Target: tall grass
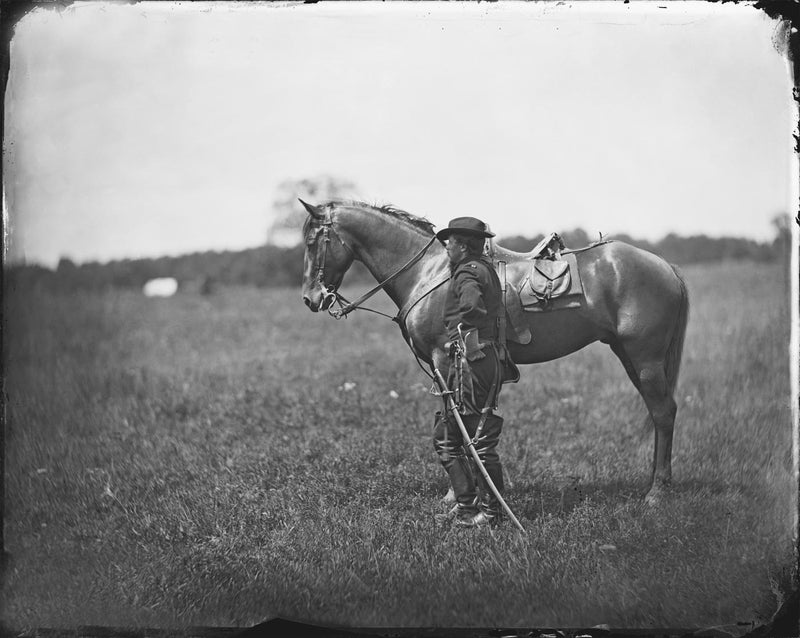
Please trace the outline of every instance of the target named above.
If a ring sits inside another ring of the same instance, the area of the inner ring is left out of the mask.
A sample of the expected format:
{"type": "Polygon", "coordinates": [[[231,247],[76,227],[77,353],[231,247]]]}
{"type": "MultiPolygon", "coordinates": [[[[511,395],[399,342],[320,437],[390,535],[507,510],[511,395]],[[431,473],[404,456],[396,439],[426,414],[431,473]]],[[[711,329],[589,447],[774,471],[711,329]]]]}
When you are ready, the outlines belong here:
{"type": "Polygon", "coordinates": [[[448,485],[430,444],[432,413],[438,406],[394,324],[374,314],[357,313],[339,323],[303,308],[297,291],[225,290],[210,298],[185,294],[164,301],[126,293],[43,296],[13,290],[7,298],[7,548],[13,557],[5,578],[3,619],[12,628],[87,625],[251,625],[277,615],[311,622],[382,626],[548,626],[687,627],[763,621],[775,610],[793,578],[792,524],[797,492],[791,468],[787,297],[779,270],[765,265],[727,264],[685,270],[693,302],[678,393],[673,495],[654,510],[642,505],[650,473],[652,432],[644,428],[644,406],[609,349],[597,344],[562,360],[525,369],[520,384],[505,387],[501,403],[507,424],[500,447],[508,478],[507,500],[527,530],[454,530],[438,501],[448,485]]]}

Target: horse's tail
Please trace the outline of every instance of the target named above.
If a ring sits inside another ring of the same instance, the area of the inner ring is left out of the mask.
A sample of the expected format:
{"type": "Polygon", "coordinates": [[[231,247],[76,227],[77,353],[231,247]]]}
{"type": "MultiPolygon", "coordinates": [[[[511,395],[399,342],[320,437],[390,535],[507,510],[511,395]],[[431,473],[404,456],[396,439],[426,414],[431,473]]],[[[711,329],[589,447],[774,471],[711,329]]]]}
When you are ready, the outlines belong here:
{"type": "Polygon", "coordinates": [[[670,394],[674,393],[678,380],[685,336],[689,313],[689,299],[688,290],[683,276],[675,266],[671,264],[670,265],[678,280],[680,288],[680,297],[677,317],[675,321],[673,332],[665,357],[665,373],[670,394]]]}

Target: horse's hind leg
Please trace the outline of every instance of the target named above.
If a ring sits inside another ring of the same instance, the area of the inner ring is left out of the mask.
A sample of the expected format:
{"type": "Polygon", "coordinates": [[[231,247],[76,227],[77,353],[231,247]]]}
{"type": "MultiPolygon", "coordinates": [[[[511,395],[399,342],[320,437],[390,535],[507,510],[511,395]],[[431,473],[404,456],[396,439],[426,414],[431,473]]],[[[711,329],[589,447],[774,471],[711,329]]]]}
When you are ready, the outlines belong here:
{"type": "Polygon", "coordinates": [[[652,479],[651,486],[645,501],[654,504],[671,482],[671,464],[674,423],[677,410],[676,403],[669,389],[663,363],[659,361],[643,365],[639,368],[640,390],[654,424],[654,445],[652,479]]]}
{"type": "Polygon", "coordinates": [[[631,361],[626,352],[619,341],[611,341],[609,344],[612,350],[621,362],[630,379],[639,392],[641,389],[638,372],[631,361]]]}
{"type": "MultiPolygon", "coordinates": [[[[641,394],[642,390],[641,382],[639,378],[639,372],[633,364],[619,341],[612,341],[610,344],[611,349],[621,362],[628,376],[638,392],[641,394]]],[[[648,410],[645,416],[643,426],[648,432],[652,430],[654,426],[653,420],[648,410]]]]}
{"type": "Polygon", "coordinates": [[[667,377],[664,361],[658,358],[635,360],[630,357],[620,342],[611,343],[611,348],[621,361],[628,375],[642,397],[649,413],[649,419],[654,427],[654,447],[651,486],[645,501],[653,505],[671,483],[671,463],[674,423],[677,409],[667,377]]]}

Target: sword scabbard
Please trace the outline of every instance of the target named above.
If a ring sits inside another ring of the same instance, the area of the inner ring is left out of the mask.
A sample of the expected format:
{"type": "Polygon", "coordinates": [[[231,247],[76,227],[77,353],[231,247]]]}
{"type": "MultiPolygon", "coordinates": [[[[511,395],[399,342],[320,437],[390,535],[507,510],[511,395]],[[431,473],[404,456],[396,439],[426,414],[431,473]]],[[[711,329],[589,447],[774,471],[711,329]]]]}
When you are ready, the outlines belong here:
{"type": "Polygon", "coordinates": [[[481,459],[476,450],[473,442],[470,438],[457,407],[453,399],[452,392],[448,390],[447,385],[438,368],[434,368],[434,374],[435,378],[440,388],[448,403],[448,407],[454,417],[461,432],[464,444],[469,450],[484,479],[494,495],[509,517],[520,531],[525,531],[523,527],[503,498],[488,473],[481,459]]]}

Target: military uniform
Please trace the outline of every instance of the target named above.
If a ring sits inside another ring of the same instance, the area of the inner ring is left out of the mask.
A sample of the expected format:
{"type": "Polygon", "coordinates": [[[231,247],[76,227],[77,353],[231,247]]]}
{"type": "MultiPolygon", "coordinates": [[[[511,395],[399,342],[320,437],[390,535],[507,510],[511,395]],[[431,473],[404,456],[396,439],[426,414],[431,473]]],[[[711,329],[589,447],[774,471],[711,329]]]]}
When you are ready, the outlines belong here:
{"type": "MultiPolygon", "coordinates": [[[[452,274],[447,292],[443,318],[449,341],[450,364],[447,382],[454,396],[469,436],[475,439],[475,449],[499,492],[503,490],[502,467],[496,449],[504,420],[494,413],[503,380],[503,369],[499,339],[499,318],[504,311],[501,284],[492,264],[483,257],[468,256],[458,263],[450,266],[452,274]]],[[[499,521],[500,506],[479,471],[472,467],[472,460],[464,446],[463,437],[453,416],[446,409],[436,413],[433,440],[435,449],[444,468],[447,472],[456,498],[458,519],[461,523],[471,525],[481,511],[482,521],[499,521]]]]}
{"type": "MultiPolygon", "coordinates": [[[[501,382],[502,368],[499,357],[498,319],[503,311],[501,285],[493,266],[483,258],[471,257],[460,263],[453,269],[445,303],[444,321],[450,343],[456,343],[466,335],[474,341],[476,330],[480,352],[467,356],[470,375],[462,379],[459,399],[461,415],[480,414],[484,408],[496,408],[501,382]]],[[[449,381],[455,382],[457,367],[450,365],[449,381]]]]}

